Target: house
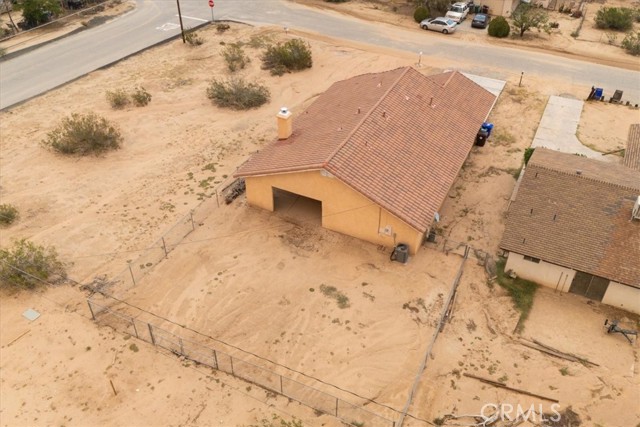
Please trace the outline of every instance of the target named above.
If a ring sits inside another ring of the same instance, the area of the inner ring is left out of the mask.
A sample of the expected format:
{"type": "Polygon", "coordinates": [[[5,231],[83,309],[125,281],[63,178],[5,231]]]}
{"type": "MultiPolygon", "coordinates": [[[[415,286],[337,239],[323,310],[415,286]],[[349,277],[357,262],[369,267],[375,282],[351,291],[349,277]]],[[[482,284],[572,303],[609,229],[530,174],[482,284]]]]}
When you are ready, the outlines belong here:
{"type": "Polygon", "coordinates": [[[504,234],[500,246],[509,256],[504,270],[511,270],[521,277],[563,292],[569,292],[640,314],[640,172],[624,166],[537,147],[526,168],[514,202],[510,205],[504,234]]]}
{"type": "Polygon", "coordinates": [[[487,117],[496,99],[494,95],[458,72],[448,72],[427,77],[409,66],[384,72],[361,75],[335,83],[293,121],[291,112],[284,109],[278,115],[278,139],[254,155],[236,171],[236,176],[245,178],[248,204],[272,211],[277,208],[278,197],[283,194],[315,201],[317,214],[323,227],[387,247],[403,243],[409,245],[409,252],[414,254],[422,243],[472,147],[479,129],[487,117]]]}
{"type": "Polygon", "coordinates": [[[623,165],[630,168],[640,171],[640,124],[634,124],[630,126],[630,128],[627,143],[623,160],[623,165]]]}

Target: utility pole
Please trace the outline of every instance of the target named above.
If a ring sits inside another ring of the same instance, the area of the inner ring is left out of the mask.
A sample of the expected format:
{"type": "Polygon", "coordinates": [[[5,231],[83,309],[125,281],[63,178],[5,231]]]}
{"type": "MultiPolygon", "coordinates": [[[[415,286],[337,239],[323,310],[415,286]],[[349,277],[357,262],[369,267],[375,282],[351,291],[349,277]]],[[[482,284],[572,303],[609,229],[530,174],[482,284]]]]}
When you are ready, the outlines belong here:
{"type": "Polygon", "coordinates": [[[180,7],[180,3],[179,0],[176,0],[177,4],[178,13],[180,24],[181,32],[183,43],[186,43],[186,41],[183,24],[180,7]]]}

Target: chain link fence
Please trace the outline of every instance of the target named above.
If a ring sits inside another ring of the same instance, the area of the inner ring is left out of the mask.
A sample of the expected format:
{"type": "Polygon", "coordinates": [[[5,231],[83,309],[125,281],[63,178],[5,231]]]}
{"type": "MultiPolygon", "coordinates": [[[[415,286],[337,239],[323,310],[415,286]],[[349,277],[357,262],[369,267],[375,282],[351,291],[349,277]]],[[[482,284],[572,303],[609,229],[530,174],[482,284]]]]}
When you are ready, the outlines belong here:
{"type": "Polygon", "coordinates": [[[119,332],[125,333],[198,363],[226,373],[293,400],[324,414],[333,416],[348,424],[356,426],[379,427],[395,427],[395,421],[307,384],[301,382],[209,346],[192,340],[185,339],[177,334],[133,316],[124,311],[117,311],[113,308],[96,302],[90,298],[87,302],[94,321],[108,326],[119,332]]]}

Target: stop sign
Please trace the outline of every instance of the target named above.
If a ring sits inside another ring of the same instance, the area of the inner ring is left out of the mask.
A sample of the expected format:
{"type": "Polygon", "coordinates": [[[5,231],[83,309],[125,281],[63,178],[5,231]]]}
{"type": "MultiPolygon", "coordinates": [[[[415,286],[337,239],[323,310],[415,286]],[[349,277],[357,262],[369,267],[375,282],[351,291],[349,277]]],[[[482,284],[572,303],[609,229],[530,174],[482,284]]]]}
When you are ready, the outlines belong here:
{"type": "Polygon", "coordinates": [[[214,6],[214,0],[209,0],[209,1],[208,3],[211,8],[215,7],[214,6]]]}

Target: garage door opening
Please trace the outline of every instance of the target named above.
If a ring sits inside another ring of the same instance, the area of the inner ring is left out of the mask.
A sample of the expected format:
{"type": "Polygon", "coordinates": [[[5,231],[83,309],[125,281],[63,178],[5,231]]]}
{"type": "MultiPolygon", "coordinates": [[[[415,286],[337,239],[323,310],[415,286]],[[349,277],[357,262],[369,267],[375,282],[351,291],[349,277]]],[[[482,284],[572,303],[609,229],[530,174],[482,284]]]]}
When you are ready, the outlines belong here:
{"type": "Polygon", "coordinates": [[[273,187],[274,209],[275,213],[285,218],[293,220],[297,222],[317,225],[322,226],[322,205],[321,201],[316,200],[280,189],[273,187]]]}

